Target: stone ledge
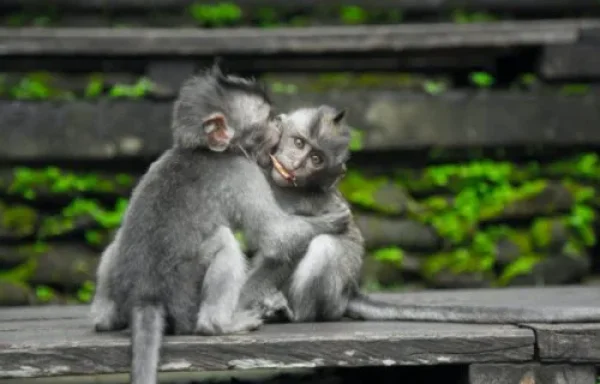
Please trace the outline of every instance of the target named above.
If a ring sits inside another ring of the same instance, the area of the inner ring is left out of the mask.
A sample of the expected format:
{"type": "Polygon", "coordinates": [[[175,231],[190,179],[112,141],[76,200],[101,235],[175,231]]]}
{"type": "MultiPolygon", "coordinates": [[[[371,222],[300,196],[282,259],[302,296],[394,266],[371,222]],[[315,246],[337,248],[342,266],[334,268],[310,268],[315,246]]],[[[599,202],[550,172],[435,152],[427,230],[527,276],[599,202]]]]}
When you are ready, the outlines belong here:
{"type": "MultiPolygon", "coordinates": [[[[361,150],[400,150],[436,147],[445,149],[472,147],[551,145],[559,146],[600,144],[600,132],[597,128],[600,117],[600,97],[593,95],[580,96],[540,95],[525,93],[495,92],[468,93],[464,92],[450,92],[437,97],[407,92],[381,91],[349,91],[342,94],[336,91],[318,94],[275,94],[274,100],[283,111],[306,105],[329,104],[349,109],[348,122],[363,133],[360,142],[361,150]]],[[[36,102],[0,101],[0,159],[19,161],[31,160],[78,159],[101,160],[120,158],[157,156],[169,146],[171,141],[170,125],[172,102],[102,100],[98,102],[36,102]]]]}
{"type": "MultiPolygon", "coordinates": [[[[268,325],[258,331],[243,335],[206,337],[190,336],[166,337],[161,352],[161,370],[178,371],[208,371],[256,368],[340,367],[367,366],[464,364],[475,362],[523,362],[533,359],[534,335],[532,331],[508,325],[488,325],[386,322],[341,322],[309,324],[280,324],[268,325]]],[[[0,311],[0,329],[4,336],[0,349],[3,358],[0,367],[0,378],[19,377],[36,377],[66,375],[127,372],[129,368],[129,339],[126,333],[94,334],[87,317],[89,306],[78,307],[76,318],[50,318],[44,321],[10,321],[10,313],[25,308],[17,308],[0,311]],[[82,360],[72,356],[86,356],[82,360]]],[[[28,314],[41,318],[49,311],[47,307],[38,310],[26,308],[28,314]]],[[[74,310],[54,306],[51,310],[55,316],[74,310]]]]}
{"type": "Polygon", "coordinates": [[[550,44],[565,44],[577,42],[581,30],[600,27],[600,21],[591,19],[576,19],[574,20],[508,21],[489,23],[458,24],[446,23],[372,26],[354,26],[259,29],[261,28],[204,29],[184,28],[179,29],[157,28],[116,29],[108,28],[0,28],[0,55],[193,55],[254,54],[258,55],[281,54],[323,54],[464,48],[503,48],[511,46],[536,46],[550,44]]]}
{"type": "MultiPolygon", "coordinates": [[[[594,9],[597,5],[597,0],[540,0],[536,1],[512,0],[436,0],[432,1],[414,0],[404,0],[399,4],[397,0],[354,0],[351,4],[368,9],[401,9],[407,11],[430,12],[459,8],[469,10],[547,10],[558,11],[565,10],[594,9]]],[[[53,4],[60,8],[64,8],[80,10],[121,10],[128,9],[140,10],[151,9],[158,10],[181,9],[189,5],[190,0],[152,0],[150,7],[147,0],[88,0],[84,1],[72,0],[53,0],[53,4]]],[[[321,0],[296,0],[292,1],[272,0],[236,0],[235,3],[242,8],[271,7],[279,9],[289,9],[293,10],[310,8],[324,4],[321,0]]],[[[39,0],[3,0],[0,7],[34,6],[39,5],[39,0]]],[[[346,0],[327,0],[329,6],[348,5],[346,0]]],[[[203,1],[203,3],[219,3],[219,1],[203,1]]]]}

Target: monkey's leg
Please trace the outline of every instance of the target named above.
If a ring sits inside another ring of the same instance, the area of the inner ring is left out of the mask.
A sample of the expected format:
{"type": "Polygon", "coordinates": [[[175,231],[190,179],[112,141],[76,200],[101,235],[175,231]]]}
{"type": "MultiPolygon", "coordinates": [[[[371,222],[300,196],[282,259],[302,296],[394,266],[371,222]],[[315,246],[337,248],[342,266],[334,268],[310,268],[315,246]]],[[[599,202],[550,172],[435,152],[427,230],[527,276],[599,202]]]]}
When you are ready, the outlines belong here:
{"type": "Polygon", "coordinates": [[[232,232],[228,227],[220,226],[211,237],[203,242],[201,252],[212,259],[206,272],[202,285],[201,302],[197,318],[196,329],[197,333],[209,335],[249,331],[258,328],[262,323],[258,313],[242,312],[236,313],[236,308],[242,287],[245,281],[247,266],[246,258],[232,232]]]}
{"type": "Polygon", "coordinates": [[[327,320],[332,321],[341,319],[345,311],[349,298],[349,267],[346,253],[348,250],[341,238],[337,236],[327,235],[319,235],[312,240],[305,255],[298,265],[292,276],[288,292],[288,298],[294,317],[294,322],[308,322],[318,320],[327,320]]]}
{"type": "Polygon", "coordinates": [[[109,281],[112,275],[113,262],[117,255],[116,239],[106,248],[101,257],[97,272],[97,278],[95,292],[90,311],[95,330],[98,332],[111,331],[125,329],[128,325],[128,317],[124,315],[117,305],[116,301],[110,297],[109,286],[109,281]]]}

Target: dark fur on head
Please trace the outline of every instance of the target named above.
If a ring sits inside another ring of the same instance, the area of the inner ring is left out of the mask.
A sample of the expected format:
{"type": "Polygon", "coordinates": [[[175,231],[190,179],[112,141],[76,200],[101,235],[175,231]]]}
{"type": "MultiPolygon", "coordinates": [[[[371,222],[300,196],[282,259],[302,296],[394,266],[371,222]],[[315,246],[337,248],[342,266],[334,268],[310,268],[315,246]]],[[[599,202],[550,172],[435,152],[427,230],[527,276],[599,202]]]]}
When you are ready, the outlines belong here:
{"type": "Polygon", "coordinates": [[[202,74],[188,79],[182,86],[177,99],[174,104],[172,130],[175,146],[188,149],[208,149],[205,133],[203,127],[203,122],[206,117],[215,113],[222,113],[227,120],[227,125],[233,129],[234,135],[228,150],[235,151],[240,147],[244,150],[255,149],[250,155],[261,158],[265,157],[260,148],[264,147],[278,136],[276,127],[273,123],[273,115],[270,98],[265,87],[253,79],[247,79],[232,75],[224,75],[216,64],[202,74]],[[265,143],[259,147],[256,143],[265,143]]]}

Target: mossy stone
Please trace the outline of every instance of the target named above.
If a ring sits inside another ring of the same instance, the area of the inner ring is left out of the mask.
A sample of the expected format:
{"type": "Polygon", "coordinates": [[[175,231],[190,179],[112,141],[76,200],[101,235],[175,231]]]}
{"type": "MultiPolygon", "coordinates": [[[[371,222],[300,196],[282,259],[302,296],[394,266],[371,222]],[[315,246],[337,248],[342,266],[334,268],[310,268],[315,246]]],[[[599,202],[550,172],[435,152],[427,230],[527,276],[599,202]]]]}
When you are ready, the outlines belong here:
{"type": "Polygon", "coordinates": [[[539,216],[560,214],[571,209],[575,202],[573,195],[560,182],[537,180],[539,181],[529,183],[526,188],[519,189],[512,195],[507,196],[507,201],[500,201],[494,204],[483,206],[480,215],[480,221],[497,221],[511,219],[525,219],[539,216]]]}
{"type": "Polygon", "coordinates": [[[28,305],[32,301],[34,296],[32,291],[30,287],[23,283],[7,280],[0,278],[0,306],[17,306],[28,305]]]}
{"type": "Polygon", "coordinates": [[[0,246],[0,268],[11,268],[15,267],[24,263],[33,257],[38,253],[35,246],[31,245],[21,245],[17,246],[0,246]]]}
{"type": "Polygon", "coordinates": [[[40,255],[36,258],[36,265],[30,278],[29,282],[34,285],[44,285],[58,288],[69,291],[77,289],[88,281],[93,281],[99,260],[98,254],[83,245],[66,244],[52,246],[44,253],[40,255]]]}
{"type": "Polygon", "coordinates": [[[566,218],[536,218],[531,227],[531,235],[535,248],[539,250],[560,250],[569,239],[570,235],[569,230],[566,224],[566,218]]]}
{"type": "Polygon", "coordinates": [[[355,170],[350,170],[338,185],[339,190],[349,202],[364,209],[386,214],[400,215],[405,213],[410,210],[415,209],[416,204],[404,188],[385,177],[368,177],[355,170]]]}
{"type": "Polygon", "coordinates": [[[38,214],[36,210],[28,206],[20,204],[14,204],[10,205],[0,201],[0,238],[19,239],[31,236],[35,233],[38,220],[38,214]]]}

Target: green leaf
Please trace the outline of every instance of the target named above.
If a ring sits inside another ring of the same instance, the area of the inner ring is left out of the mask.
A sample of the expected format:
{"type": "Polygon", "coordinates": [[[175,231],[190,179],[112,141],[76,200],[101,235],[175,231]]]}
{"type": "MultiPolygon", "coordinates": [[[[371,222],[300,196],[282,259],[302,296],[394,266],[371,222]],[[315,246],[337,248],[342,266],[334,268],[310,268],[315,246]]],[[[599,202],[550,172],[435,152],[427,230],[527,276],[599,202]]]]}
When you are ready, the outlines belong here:
{"type": "Polygon", "coordinates": [[[482,88],[488,88],[492,86],[494,84],[495,80],[493,76],[486,72],[472,72],[469,77],[472,83],[482,88]]]}

